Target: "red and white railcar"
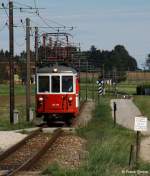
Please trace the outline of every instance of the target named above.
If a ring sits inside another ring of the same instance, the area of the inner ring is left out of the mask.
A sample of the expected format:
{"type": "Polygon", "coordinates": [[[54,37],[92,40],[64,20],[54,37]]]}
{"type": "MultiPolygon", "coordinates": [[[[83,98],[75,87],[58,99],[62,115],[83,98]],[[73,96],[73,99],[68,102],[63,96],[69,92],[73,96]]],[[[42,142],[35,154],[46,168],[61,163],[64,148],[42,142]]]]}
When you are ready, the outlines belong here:
{"type": "Polygon", "coordinates": [[[46,67],[40,68],[37,73],[37,84],[36,105],[36,112],[38,117],[40,117],[44,116],[44,119],[48,120],[49,118],[54,117],[60,117],[67,118],[72,117],[77,115],[79,111],[79,86],[78,75],[75,69],[66,66],[62,66],[54,65],[56,66],[46,67]]]}

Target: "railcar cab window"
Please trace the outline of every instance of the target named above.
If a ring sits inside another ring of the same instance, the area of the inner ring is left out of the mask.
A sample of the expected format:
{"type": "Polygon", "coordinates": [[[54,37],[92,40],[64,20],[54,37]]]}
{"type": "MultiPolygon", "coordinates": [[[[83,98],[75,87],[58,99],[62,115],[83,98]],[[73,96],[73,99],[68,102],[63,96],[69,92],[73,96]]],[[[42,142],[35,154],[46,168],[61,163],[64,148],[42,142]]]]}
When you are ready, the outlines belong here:
{"type": "Polygon", "coordinates": [[[50,91],[50,87],[49,76],[39,76],[38,79],[38,91],[41,93],[49,92],[50,91]]]}
{"type": "Polygon", "coordinates": [[[60,91],[60,76],[52,76],[51,79],[51,89],[52,93],[59,93],[60,91]]]}
{"type": "Polygon", "coordinates": [[[73,76],[62,76],[62,92],[73,92],[73,76]]]}

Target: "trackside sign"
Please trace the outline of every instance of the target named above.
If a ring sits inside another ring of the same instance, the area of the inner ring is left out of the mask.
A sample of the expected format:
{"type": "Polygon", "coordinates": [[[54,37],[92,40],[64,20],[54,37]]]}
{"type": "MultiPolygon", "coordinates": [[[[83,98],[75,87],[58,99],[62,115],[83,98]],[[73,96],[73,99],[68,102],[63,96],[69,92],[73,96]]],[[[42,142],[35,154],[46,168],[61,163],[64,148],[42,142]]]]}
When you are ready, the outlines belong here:
{"type": "Polygon", "coordinates": [[[139,117],[135,117],[134,130],[137,131],[147,131],[147,117],[141,116],[139,117]]]}

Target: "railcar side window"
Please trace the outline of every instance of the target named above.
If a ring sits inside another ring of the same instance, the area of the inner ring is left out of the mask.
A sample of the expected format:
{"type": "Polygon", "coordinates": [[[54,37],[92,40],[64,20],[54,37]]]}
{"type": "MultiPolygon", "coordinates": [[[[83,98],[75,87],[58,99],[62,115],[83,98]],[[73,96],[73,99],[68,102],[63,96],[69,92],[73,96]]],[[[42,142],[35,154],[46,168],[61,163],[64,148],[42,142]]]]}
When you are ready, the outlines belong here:
{"type": "Polygon", "coordinates": [[[38,89],[40,93],[49,92],[50,90],[49,76],[39,76],[38,79],[38,89]]]}
{"type": "Polygon", "coordinates": [[[62,76],[62,92],[73,92],[73,76],[62,76]]]}
{"type": "Polygon", "coordinates": [[[59,93],[60,91],[60,76],[52,76],[51,79],[51,84],[52,88],[51,86],[51,91],[54,93],[59,93]]]}

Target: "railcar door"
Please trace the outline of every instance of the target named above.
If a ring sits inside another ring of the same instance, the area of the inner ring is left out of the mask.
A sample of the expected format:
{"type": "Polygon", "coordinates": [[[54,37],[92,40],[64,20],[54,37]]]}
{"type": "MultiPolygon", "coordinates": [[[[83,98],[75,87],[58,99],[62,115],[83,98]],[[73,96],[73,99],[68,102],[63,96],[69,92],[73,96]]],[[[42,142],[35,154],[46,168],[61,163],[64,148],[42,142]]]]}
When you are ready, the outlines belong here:
{"type": "Polygon", "coordinates": [[[52,110],[58,110],[56,111],[62,110],[62,97],[60,93],[61,90],[60,85],[61,87],[60,82],[60,76],[54,75],[55,76],[51,76],[51,91],[49,104],[49,108],[52,110]]]}
{"type": "Polygon", "coordinates": [[[75,87],[73,79],[74,81],[74,79],[73,75],[63,75],[62,78],[62,93],[64,97],[63,100],[63,107],[64,111],[68,112],[72,112],[74,110],[75,102],[75,95],[74,91],[75,87]]]}

